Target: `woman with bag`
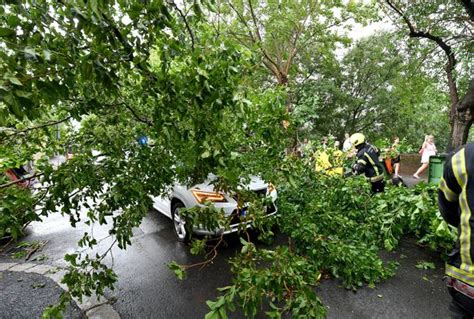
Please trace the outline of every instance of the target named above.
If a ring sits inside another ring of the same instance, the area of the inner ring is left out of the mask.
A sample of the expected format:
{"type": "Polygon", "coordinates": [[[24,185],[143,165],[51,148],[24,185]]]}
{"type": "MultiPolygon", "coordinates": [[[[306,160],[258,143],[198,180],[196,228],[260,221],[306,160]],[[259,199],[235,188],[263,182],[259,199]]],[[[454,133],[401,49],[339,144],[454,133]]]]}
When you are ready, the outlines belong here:
{"type": "Polygon", "coordinates": [[[418,179],[420,174],[425,171],[429,164],[429,157],[436,155],[437,151],[436,147],[434,143],[434,139],[433,135],[428,135],[425,137],[425,141],[422,146],[419,153],[422,155],[421,162],[422,164],[415,173],[414,175],[413,173],[413,178],[418,179]]]}

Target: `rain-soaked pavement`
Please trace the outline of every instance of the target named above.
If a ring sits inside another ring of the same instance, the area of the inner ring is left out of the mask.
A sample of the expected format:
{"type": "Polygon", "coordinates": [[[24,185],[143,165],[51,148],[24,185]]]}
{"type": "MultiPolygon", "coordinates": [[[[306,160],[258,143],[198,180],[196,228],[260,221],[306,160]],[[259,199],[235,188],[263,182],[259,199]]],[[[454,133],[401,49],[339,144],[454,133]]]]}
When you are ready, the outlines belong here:
{"type": "MultiPolygon", "coordinates": [[[[114,248],[113,255],[114,268],[119,277],[116,289],[107,295],[118,298],[113,306],[123,318],[203,318],[208,311],[205,300],[214,299],[218,295],[217,288],[228,285],[232,279],[226,259],[234,255],[241,247],[237,236],[230,235],[226,238],[229,246],[221,250],[215,262],[202,270],[194,269],[189,272],[186,280],[180,282],[167,267],[167,263],[174,260],[180,263],[191,264],[201,260],[189,253],[189,248],[179,243],[175,239],[170,220],[153,210],[144,220],[140,228],[135,230],[132,245],[125,252],[114,248]]],[[[340,283],[333,280],[323,281],[317,292],[328,309],[328,318],[448,318],[447,307],[449,298],[442,280],[444,266],[439,257],[416,245],[412,238],[403,241],[398,251],[393,253],[384,253],[384,259],[399,261],[400,267],[396,276],[378,285],[373,289],[365,287],[354,292],[339,287],[340,283]],[[414,266],[421,261],[432,261],[437,265],[435,270],[419,270],[414,266]]],[[[47,244],[39,254],[45,254],[48,258],[47,263],[61,265],[64,253],[73,252],[77,249],[77,241],[82,235],[83,231],[91,231],[90,227],[82,223],[78,224],[77,228],[72,228],[65,217],[55,213],[42,223],[34,223],[29,226],[29,233],[24,241],[48,240],[47,244]]],[[[107,237],[107,228],[102,226],[93,228],[94,235],[98,238],[107,237]]],[[[99,250],[104,250],[109,246],[110,240],[105,240],[99,244],[99,250]]],[[[283,235],[278,235],[275,243],[284,243],[285,239],[283,235]]],[[[232,314],[231,318],[242,318],[242,314],[232,314]]]]}
{"type": "MultiPolygon", "coordinates": [[[[42,275],[34,273],[4,271],[0,273],[0,319],[39,318],[48,305],[57,303],[63,290],[51,279],[42,275]]],[[[67,307],[64,313],[64,318],[82,318],[82,313],[75,303],[70,303],[67,307]]]]}

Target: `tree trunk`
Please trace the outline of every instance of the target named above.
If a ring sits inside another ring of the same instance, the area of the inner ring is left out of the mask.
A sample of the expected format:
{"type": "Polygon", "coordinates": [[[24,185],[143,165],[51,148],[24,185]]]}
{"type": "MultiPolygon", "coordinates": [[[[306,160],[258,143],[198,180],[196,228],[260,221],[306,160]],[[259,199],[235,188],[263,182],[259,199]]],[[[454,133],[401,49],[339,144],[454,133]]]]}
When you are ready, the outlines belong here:
{"type": "Polygon", "coordinates": [[[280,72],[278,78],[278,84],[282,86],[287,86],[288,84],[288,75],[286,73],[282,72],[280,72]]]}
{"type": "Polygon", "coordinates": [[[469,136],[469,132],[472,125],[474,121],[474,77],[470,81],[467,91],[463,98],[461,102],[458,103],[456,107],[452,108],[451,119],[451,130],[450,139],[448,147],[448,152],[466,143],[469,136]]]}
{"type": "Polygon", "coordinates": [[[450,139],[448,147],[448,152],[449,152],[466,143],[467,139],[469,135],[469,131],[472,125],[473,120],[466,120],[465,114],[457,114],[454,118],[452,126],[450,139]]]}

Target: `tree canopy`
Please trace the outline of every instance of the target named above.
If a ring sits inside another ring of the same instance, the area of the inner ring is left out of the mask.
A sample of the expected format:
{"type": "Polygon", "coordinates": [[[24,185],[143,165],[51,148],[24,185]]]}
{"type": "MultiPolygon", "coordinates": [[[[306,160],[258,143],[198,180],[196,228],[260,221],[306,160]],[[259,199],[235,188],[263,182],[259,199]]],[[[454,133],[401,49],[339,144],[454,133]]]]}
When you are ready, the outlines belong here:
{"type": "Polygon", "coordinates": [[[420,44],[430,51],[431,57],[427,58],[425,63],[430,72],[438,73],[444,67],[445,75],[443,84],[447,86],[447,92],[449,92],[450,101],[449,120],[451,127],[448,149],[456,148],[466,142],[473,122],[474,106],[474,79],[472,75],[473,29],[473,6],[466,1],[451,1],[446,3],[442,1],[433,1],[426,5],[416,2],[404,4],[400,4],[390,0],[384,0],[383,4],[387,14],[397,20],[408,33],[408,37],[422,41],[420,44]]]}

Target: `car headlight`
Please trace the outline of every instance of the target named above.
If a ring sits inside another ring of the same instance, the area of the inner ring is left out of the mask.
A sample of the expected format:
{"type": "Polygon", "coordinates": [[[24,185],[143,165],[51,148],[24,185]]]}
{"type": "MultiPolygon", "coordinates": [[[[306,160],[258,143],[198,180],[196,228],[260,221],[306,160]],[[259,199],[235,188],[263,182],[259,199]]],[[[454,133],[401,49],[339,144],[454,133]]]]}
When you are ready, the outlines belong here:
{"type": "Polygon", "coordinates": [[[267,187],[267,190],[269,194],[273,192],[276,188],[272,183],[269,183],[267,187]]]}
{"type": "Polygon", "coordinates": [[[191,190],[192,193],[195,198],[199,203],[210,202],[227,202],[223,194],[212,192],[203,191],[194,189],[195,190],[191,190]]]}

